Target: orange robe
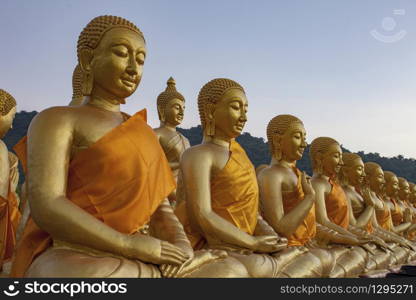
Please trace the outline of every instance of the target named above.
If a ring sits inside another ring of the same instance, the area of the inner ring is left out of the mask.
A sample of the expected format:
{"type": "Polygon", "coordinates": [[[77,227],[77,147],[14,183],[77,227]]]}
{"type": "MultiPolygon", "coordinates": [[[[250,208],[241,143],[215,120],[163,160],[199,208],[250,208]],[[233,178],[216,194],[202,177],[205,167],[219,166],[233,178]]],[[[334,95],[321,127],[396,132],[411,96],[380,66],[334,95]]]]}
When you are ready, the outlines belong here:
{"type": "Polygon", "coordinates": [[[20,161],[22,165],[23,170],[26,176],[27,172],[27,136],[24,136],[23,138],[19,140],[17,144],[13,147],[13,149],[20,161]]]}
{"type": "MultiPolygon", "coordinates": [[[[301,246],[305,245],[308,241],[314,238],[316,234],[316,225],[315,208],[314,204],[309,211],[307,215],[299,225],[293,234],[289,236],[285,236],[288,240],[288,246],[301,246]]],[[[282,192],[283,199],[283,203],[284,213],[287,214],[299,204],[303,200],[305,196],[302,187],[301,178],[302,174],[300,170],[296,168],[293,169],[296,174],[298,178],[297,186],[295,190],[290,192],[282,192]]]]}
{"type": "Polygon", "coordinates": [[[3,262],[10,260],[12,257],[13,253],[16,243],[16,233],[17,229],[20,219],[21,215],[18,206],[18,202],[14,194],[11,190],[9,185],[8,195],[7,199],[0,196],[0,271],[3,262]]]}
{"type": "MultiPolygon", "coordinates": [[[[165,156],[153,131],[146,123],[146,111],[141,111],[120,125],[109,132],[88,148],[77,153],[71,161],[68,169],[67,198],[93,216],[119,232],[127,234],[133,234],[149,221],[151,216],[160,204],[175,187],[175,182],[165,156]]],[[[12,276],[23,277],[33,260],[51,246],[52,240],[49,234],[38,227],[32,218],[29,218],[17,248],[12,267],[12,276]]]]}
{"type": "Polygon", "coordinates": [[[403,221],[403,212],[400,206],[395,199],[391,198],[390,199],[394,206],[394,210],[391,210],[391,215],[394,227],[400,225],[403,221]]]}
{"type": "MultiPolygon", "coordinates": [[[[233,140],[230,145],[230,158],[225,166],[215,177],[211,179],[211,205],[214,212],[243,231],[251,235],[253,234],[257,224],[259,197],[256,175],[254,167],[241,146],[237,142],[233,140]]],[[[182,201],[178,206],[175,212],[184,227],[194,249],[199,249],[203,247],[206,242],[202,236],[191,224],[187,216],[186,207],[186,201],[182,201]]]]}
{"type": "Polygon", "coordinates": [[[340,185],[333,180],[329,178],[329,183],[331,184],[332,188],[329,194],[326,196],[325,201],[327,214],[330,221],[346,229],[348,228],[349,224],[349,214],[347,198],[344,191],[340,185]]]}

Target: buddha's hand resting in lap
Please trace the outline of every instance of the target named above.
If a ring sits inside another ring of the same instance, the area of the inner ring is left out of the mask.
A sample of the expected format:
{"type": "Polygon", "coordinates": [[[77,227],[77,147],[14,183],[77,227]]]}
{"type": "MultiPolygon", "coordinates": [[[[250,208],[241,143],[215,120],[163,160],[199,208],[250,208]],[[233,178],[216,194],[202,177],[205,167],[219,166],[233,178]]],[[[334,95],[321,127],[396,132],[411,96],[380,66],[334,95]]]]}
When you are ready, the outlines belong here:
{"type": "Polygon", "coordinates": [[[180,265],[189,259],[189,255],[188,255],[178,247],[168,242],[164,241],[148,236],[137,233],[138,234],[131,235],[127,237],[126,246],[123,255],[130,258],[137,259],[147,262],[159,265],[162,264],[167,264],[180,265]]]}
{"type": "Polygon", "coordinates": [[[261,236],[254,236],[256,242],[254,246],[254,251],[262,253],[271,253],[276,252],[281,250],[287,246],[287,240],[286,238],[282,238],[276,235],[265,235],[261,236]]]}

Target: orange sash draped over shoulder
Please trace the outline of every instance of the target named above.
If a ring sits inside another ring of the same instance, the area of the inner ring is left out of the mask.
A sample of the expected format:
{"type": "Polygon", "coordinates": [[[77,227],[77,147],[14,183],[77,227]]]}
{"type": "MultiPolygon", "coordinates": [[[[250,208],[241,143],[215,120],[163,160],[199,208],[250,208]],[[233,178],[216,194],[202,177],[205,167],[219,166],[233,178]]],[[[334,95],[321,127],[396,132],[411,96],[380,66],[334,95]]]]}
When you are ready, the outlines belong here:
{"type": "Polygon", "coordinates": [[[0,196],[0,270],[4,261],[6,261],[12,258],[13,253],[16,243],[16,232],[20,219],[21,215],[18,209],[18,202],[14,194],[9,187],[9,190],[7,199],[0,196]]]}
{"type": "Polygon", "coordinates": [[[403,221],[403,213],[402,209],[395,199],[391,198],[390,199],[394,206],[394,210],[391,210],[391,215],[394,227],[400,225],[403,221]]]}
{"type": "MultiPolygon", "coordinates": [[[[92,215],[117,231],[127,234],[131,234],[136,232],[149,221],[151,216],[160,204],[172,191],[175,187],[175,182],[163,151],[151,127],[146,124],[146,111],[142,110],[109,132],[88,148],[77,153],[69,164],[67,187],[67,198],[92,215]]],[[[12,276],[23,276],[33,260],[51,245],[51,238],[48,233],[40,229],[30,217],[18,245],[12,268],[12,276]]]]}
{"type": "Polygon", "coordinates": [[[23,138],[19,140],[17,144],[13,147],[13,149],[20,161],[21,162],[24,173],[27,174],[27,136],[24,136],[23,138]]]}
{"type": "MultiPolygon", "coordinates": [[[[225,166],[215,177],[211,179],[211,207],[214,212],[243,231],[251,235],[253,234],[257,224],[259,198],[257,181],[254,167],[243,148],[237,142],[233,140],[230,145],[230,158],[225,166]]],[[[204,244],[202,236],[190,225],[186,210],[186,201],[182,201],[175,212],[182,224],[194,248],[199,249],[204,244]]]]}
{"type": "MultiPolygon", "coordinates": [[[[288,240],[288,246],[301,246],[305,245],[308,241],[315,237],[316,233],[316,226],[315,205],[313,205],[306,216],[301,223],[297,228],[293,234],[289,236],[285,236],[288,240]]],[[[290,192],[282,192],[284,213],[287,214],[299,204],[303,200],[305,196],[302,187],[301,178],[302,174],[300,170],[294,167],[294,171],[298,178],[297,186],[295,190],[290,192]]]]}
{"type": "Polygon", "coordinates": [[[331,222],[332,222],[346,229],[349,225],[349,215],[347,198],[341,186],[333,180],[329,178],[329,183],[331,184],[332,188],[329,194],[326,196],[325,201],[327,214],[331,222]]]}

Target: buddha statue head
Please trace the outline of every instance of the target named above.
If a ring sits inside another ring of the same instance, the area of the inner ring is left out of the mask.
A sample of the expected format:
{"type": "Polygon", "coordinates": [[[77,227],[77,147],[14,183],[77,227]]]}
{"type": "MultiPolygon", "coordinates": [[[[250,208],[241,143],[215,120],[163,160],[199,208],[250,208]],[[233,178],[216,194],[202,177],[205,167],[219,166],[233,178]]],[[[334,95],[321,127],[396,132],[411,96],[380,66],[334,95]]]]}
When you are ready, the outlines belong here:
{"type": "Polygon", "coordinates": [[[7,92],[1,89],[0,90],[0,138],[3,138],[7,133],[10,128],[12,128],[12,124],[16,113],[16,102],[14,98],[7,92]]]}
{"type": "Polygon", "coordinates": [[[74,69],[72,77],[72,86],[73,90],[72,99],[69,105],[72,106],[80,105],[82,102],[84,97],[82,91],[83,73],[78,63],[74,69]]]}
{"type": "Polygon", "coordinates": [[[160,93],[157,99],[157,108],[159,119],[162,125],[167,125],[171,127],[175,127],[181,123],[183,119],[185,107],[185,98],[176,89],[176,84],[174,78],[170,77],[167,82],[167,86],[164,92],[160,93]]]}
{"type": "Polygon", "coordinates": [[[365,177],[364,164],[361,157],[358,154],[343,152],[342,157],[344,164],[341,168],[339,175],[340,180],[342,184],[347,185],[351,185],[355,187],[360,187],[364,181],[365,177]]]}
{"type": "Polygon", "coordinates": [[[366,174],[365,181],[367,186],[374,192],[379,195],[380,195],[384,194],[385,180],[383,171],[381,167],[381,166],[376,163],[372,162],[366,162],[364,165],[364,169],[366,174]]]}
{"type": "Polygon", "coordinates": [[[342,155],[342,151],[339,143],[335,140],[329,137],[318,137],[312,141],[309,152],[313,171],[315,174],[327,176],[331,178],[336,177],[341,168],[343,164],[342,155]]]}
{"type": "Polygon", "coordinates": [[[142,33],[133,23],[120,17],[106,15],[97,17],[90,21],[80,34],[77,46],[78,62],[82,72],[82,94],[85,96],[94,95],[99,98],[105,98],[115,103],[125,103],[125,99],[134,93],[141,79],[146,52],[145,41],[142,33]]]}
{"type": "Polygon", "coordinates": [[[247,112],[248,102],[243,87],[233,80],[224,78],[218,78],[212,80],[203,86],[200,91],[198,97],[198,106],[201,122],[204,132],[204,136],[214,136],[228,139],[237,137],[242,131],[247,120],[247,112]]]}
{"type": "Polygon", "coordinates": [[[410,195],[409,193],[409,201],[414,204],[416,204],[416,184],[411,182],[409,184],[410,195]]]}
{"type": "Polygon", "coordinates": [[[390,197],[395,198],[398,196],[399,188],[399,181],[397,177],[393,172],[389,171],[384,171],[385,187],[385,191],[386,195],[390,197]]]}
{"type": "Polygon", "coordinates": [[[399,176],[398,181],[399,188],[398,195],[400,199],[400,200],[407,201],[409,198],[411,192],[410,191],[410,186],[408,182],[405,178],[399,176]]]}
{"type": "Polygon", "coordinates": [[[271,154],[274,159],[278,161],[284,160],[290,162],[294,162],[302,158],[305,149],[307,145],[306,140],[306,132],[302,121],[296,117],[291,115],[278,115],[269,122],[267,128],[267,138],[271,154]]]}

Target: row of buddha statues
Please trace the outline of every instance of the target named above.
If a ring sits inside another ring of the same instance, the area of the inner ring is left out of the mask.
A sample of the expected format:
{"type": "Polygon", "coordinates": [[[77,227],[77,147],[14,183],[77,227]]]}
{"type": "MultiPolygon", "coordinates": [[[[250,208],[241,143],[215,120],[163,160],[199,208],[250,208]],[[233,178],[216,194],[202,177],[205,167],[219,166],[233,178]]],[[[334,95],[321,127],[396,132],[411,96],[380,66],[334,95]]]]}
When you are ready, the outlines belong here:
{"type": "MultiPolygon", "coordinates": [[[[220,78],[211,80],[200,89],[197,102],[203,133],[203,143],[191,147],[188,140],[175,129],[184,118],[185,98],[178,92],[173,77],[168,80],[166,89],[157,97],[157,109],[161,126],[153,130],[147,123],[146,111],[142,110],[131,116],[120,111],[120,107],[135,91],[141,79],[147,51],[143,34],[131,21],[115,16],[99,16],[90,21],[80,34],[77,46],[78,63],[73,75],[73,99],[69,105],[48,108],[37,114],[30,124],[27,134],[14,148],[17,157],[8,150],[4,143],[0,142],[0,230],[1,260],[4,276],[21,277],[215,277],[223,278],[252,277],[346,277],[370,276],[416,260],[416,186],[371,162],[364,163],[358,154],[342,152],[339,142],[329,137],[317,137],[310,145],[310,157],[313,169],[312,177],[296,168],[296,161],[301,159],[306,146],[306,128],[300,119],[292,115],[277,115],[267,125],[267,138],[272,158],[269,165],[262,165],[255,169],[242,147],[235,140],[241,133],[247,120],[248,102],[244,88],[232,79],[220,78]],[[23,166],[25,181],[18,196],[16,192],[19,177],[17,156],[23,166]]],[[[16,102],[10,94],[0,90],[0,133],[3,138],[11,126],[16,110],[16,102]]]]}

